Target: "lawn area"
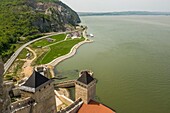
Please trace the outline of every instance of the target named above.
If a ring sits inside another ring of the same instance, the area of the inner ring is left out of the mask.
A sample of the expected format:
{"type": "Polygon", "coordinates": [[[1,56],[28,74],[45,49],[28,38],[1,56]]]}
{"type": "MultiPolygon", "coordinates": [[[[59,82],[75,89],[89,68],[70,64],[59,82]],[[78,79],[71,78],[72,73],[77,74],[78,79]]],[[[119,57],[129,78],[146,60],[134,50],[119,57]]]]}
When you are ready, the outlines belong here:
{"type": "Polygon", "coordinates": [[[78,43],[84,40],[84,38],[80,38],[82,39],[67,40],[63,42],[50,46],[51,51],[48,52],[45,56],[40,62],[40,64],[46,64],[57,58],[66,54],[70,52],[71,48],[78,43]]]}
{"type": "Polygon", "coordinates": [[[57,35],[49,37],[50,38],[55,40],[52,42],[47,41],[47,39],[43,39],[32,44],[32,45],[33,48],[37,48],[38,46],[43,47],[50,44],[60,41],[65,39],[66,35],[67,34],[61,34],[57,35]]]}
{"type": "Polygon", "coordinates": [[[24,48],[21,52],[18,57],[18,59],[26,59],[26,56],[28,52],[27,49],[24,48]]]}
{"type": "Polygon", "coordinates": [[[49,51],[43,51],[45,52],[38,57],[37,58],[35,61],[35,65],[40,65],[42,63],[40,62],[43,58],[48,52],[49,51]]]}

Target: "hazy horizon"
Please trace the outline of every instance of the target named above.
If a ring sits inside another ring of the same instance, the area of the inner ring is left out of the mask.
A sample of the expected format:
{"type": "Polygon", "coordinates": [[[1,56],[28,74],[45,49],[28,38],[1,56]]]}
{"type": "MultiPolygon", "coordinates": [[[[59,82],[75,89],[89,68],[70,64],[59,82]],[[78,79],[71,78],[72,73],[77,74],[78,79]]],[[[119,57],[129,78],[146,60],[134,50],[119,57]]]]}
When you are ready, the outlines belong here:
{"type": "Polygon", "coordinates": [[[170,12],[170,0],[121,0],[117,1],[113,0],[107,0],[107,2],[100,1],[96,0],[77,0],[60,0],[62,1],[68,5],[77,12],[114,12],[131,11],[141,11],[158,12],[170,12]]]}
{"type": "Polygon", "coordinates": [[[163,13],[170,13],[170,11],[148,11],[140,10],[142,11],[136,10],[125,10],[127,11],[123,10],[125,11],[121,10],[123,11],[85,11],[87,12],[83,11],[82,12],[80,11],[76,11],[79,13],[108,13],[121,12],[157,12],[160,13],[158,12],[163,13]]]}

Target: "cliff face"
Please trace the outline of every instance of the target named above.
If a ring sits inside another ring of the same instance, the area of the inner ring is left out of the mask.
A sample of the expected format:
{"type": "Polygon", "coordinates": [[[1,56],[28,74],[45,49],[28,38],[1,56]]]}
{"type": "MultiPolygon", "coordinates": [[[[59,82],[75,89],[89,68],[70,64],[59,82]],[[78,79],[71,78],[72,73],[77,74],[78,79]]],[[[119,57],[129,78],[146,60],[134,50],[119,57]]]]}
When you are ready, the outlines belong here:
{"type": "Polygon", "coordinates": [[[4,64],[0,63],[0,112],[2,112],[3,106],[2,108],[3,104],[3,76],[2,75],[4,70],[3,69],[3,65],[4,64]]]}
{"type": "Polygon", "coordinates": [[[2,63],[0,61],[0,113],[9,113],[9,111],[10,99],[7,91],[4,87],[3,82],[3,77],[4,67],[2,63]]]}
{"type": "Polygon", "coordinates": [[[80,18],[79,18],[78,14],[65,4],[60,1],[46,2],[44,2],[45,0],[42,2],[37,1],[33,0],[26,1],[29,6],[33,8],[33,11],[37,12],[40,16],[33,21],[32,24],[32,25],[37,27],[38,28],[40,32],[58,31],[64,31],[70,28],[71,28],[81,22],[80,18]]]}

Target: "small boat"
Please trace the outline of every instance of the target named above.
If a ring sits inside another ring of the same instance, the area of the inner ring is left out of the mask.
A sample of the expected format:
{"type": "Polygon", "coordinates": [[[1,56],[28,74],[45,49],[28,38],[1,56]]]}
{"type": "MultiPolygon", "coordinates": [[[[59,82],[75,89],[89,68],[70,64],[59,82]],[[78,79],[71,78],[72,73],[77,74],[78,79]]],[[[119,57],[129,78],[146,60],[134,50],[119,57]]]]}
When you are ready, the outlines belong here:
{"type": "Polygon", "coordinates": [[[92,34],[88,35],[91,37],[94,37],[94,35],[92,34]]]}

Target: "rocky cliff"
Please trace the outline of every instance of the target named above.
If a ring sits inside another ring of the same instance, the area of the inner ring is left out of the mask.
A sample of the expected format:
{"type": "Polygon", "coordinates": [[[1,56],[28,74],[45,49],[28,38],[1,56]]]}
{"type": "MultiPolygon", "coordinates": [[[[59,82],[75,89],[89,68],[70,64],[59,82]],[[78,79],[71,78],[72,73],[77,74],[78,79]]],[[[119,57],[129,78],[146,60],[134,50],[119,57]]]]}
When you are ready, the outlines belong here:
{"type": "Polygon", "coordinates": [[[3,63],[0,62],[0,113],[9,113],[10,99],[7,91],[4,87],[3,80],[3,76],[4,68],[3,63]]]}
{"type": "Polygon", "coordinates": [[[3,104],[3,75],[2,77],[3,71],[3,65],[4,64],[0,63],[0,112],[2,112],[3,106],[2,108],[3,104]]]}
{"type": "Polygon", "coordinates": [[[27,3],[33,10],[35,12],[41,15],[32,22],[32,25],[38,27],[39,31],[41,32],[58,31],[65,31],[65,30],[70,28],[76,25],[81,22],[79,17],[78,14],[65,4],[60,1],[54,1],[50,2],[47,0],[40,0],[42,1],[36,0],[28,0],[27,3]]]}

